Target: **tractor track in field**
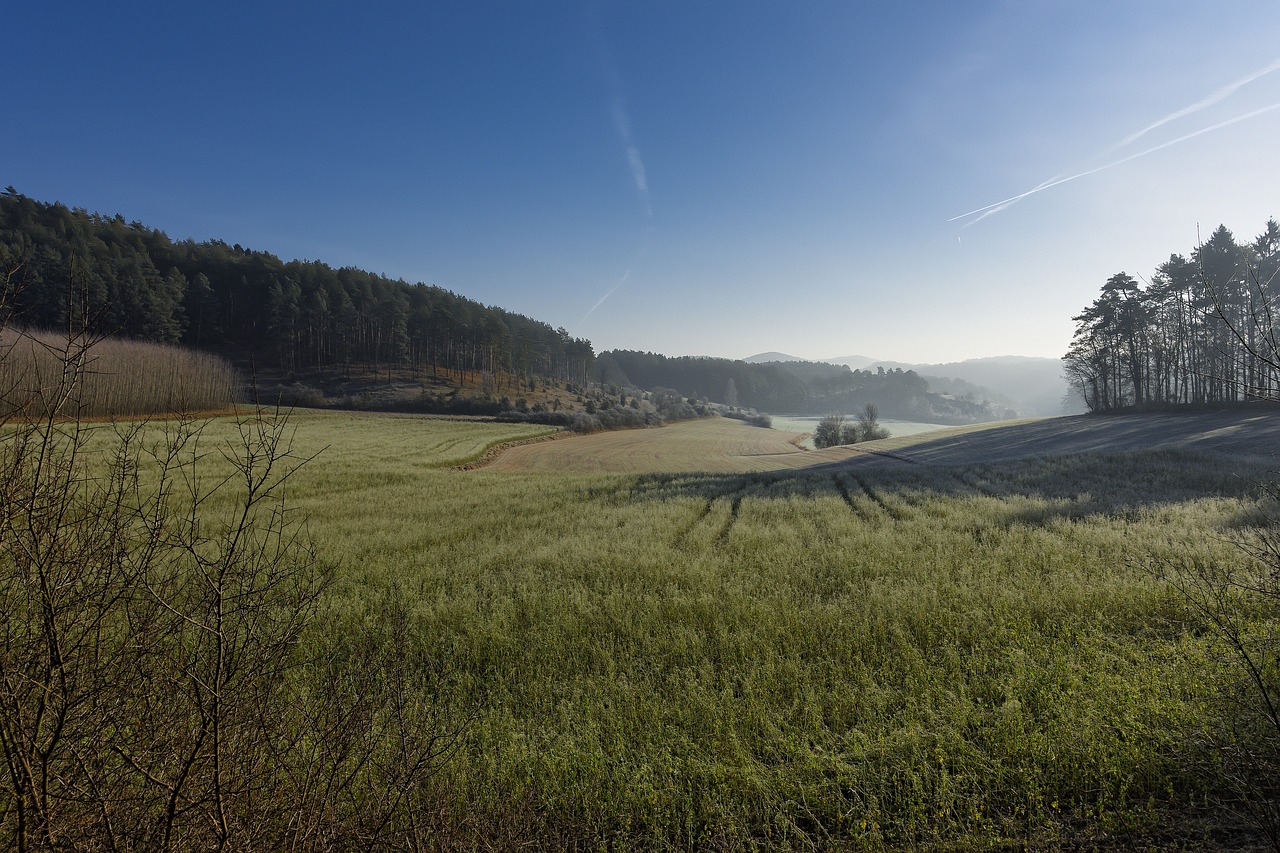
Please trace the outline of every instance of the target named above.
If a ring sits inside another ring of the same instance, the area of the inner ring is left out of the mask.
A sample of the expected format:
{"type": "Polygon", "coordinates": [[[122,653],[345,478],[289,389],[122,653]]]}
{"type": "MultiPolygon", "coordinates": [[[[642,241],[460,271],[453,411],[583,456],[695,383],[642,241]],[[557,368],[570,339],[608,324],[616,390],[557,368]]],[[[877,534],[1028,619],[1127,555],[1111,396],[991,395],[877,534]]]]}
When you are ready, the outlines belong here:
{"type": "MultiPolygon", "coordinates": [[[[845,482],[844,475],[840,473],[833,475],[832,479],[840,496],[851,511],[864,521],[871,522],[877,520],[877,515],[862,508],[854,498],[845,482]]],[[[867,487],[859,482],[860,489],[865,492],[867,487]]]]}
{"type": "Polygon", "coordinates": [[[723,545],[728,539],[731,531],[738,520],[743,499],[742,495],[739,494],[732,499],[729,517],[725,523],[717,534],[715,541],[716,545],[723,545]]]}
{"type": "Polygon", "coordinates": [[[850,477],[860,488],[868,498],[893,520],[898,521],[904,520],[907,516],[900,508],[895,508],[889,503],[865,480],[850,472],[850,477]]]}

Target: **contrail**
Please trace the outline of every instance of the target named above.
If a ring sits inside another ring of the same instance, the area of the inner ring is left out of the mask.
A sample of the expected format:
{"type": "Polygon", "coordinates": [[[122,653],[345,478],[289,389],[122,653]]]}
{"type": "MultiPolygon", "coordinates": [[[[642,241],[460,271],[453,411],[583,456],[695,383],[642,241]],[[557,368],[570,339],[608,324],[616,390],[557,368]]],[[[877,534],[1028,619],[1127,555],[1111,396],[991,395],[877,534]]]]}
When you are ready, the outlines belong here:
{"type": "Polygon", "coordinates": [[[626,271],[614,286],[607,292],[585,313],[579,322],[583,322],[612,295],[628,281],[638,263],[647,252],[649,244],[647,238],[645,242],[641,247],[633,261],[626,271]]]}
{"type": "Polygon", "coordinates": [[[635,144],[632,136],[630,120],[620,98],[615,98],[613,105],[613,116],[615,127],[623,146],[636,190],[644,204],[647,217],[652,217],[652,211],[645,167],[638,148],[635,144]]]}
{"type": "Polygon", "coordinates": [[[633,269],[629,268],[614,286],[597,301],[583,316],[579,322],[581,323],[588,319],[594,311],[598,308],[615,292],[626,283],[632,273],[633,269]]]}
{"type": "Polygon", "coordinates": [[[991,210],[997,207],[1015,202],[1023,198],[1071,179],[1058,176],[1045,181],[1028,191],[1000,202],[993,203],[951,218],[946,221],[951,222],[991,210]]]}
{"type": "Polygon", "coordinates": [[[1028,191],[951,218],[946,221],[952,222],[979,214],[977,218],[966,224],[966,228],[989,216],[999,212],[1025,198],[1047,189],[1110,169],[1205,134],[1255,117],[1280,108],[1280,102],[1273,104],[1215,124],[1101,166],[1072,175],[1047,181],[1028,191]]]}
{"type": "Polygon", "coordinates": [[[1106,153],[1110,153],[1127,146],[1148,133],[1168,123],[1200,111],[1224,100],[1246,85],[1264,76],[1280,69],[1280,57],[1269,64],[1232,83],[1225,85],[1201,100],[1167,115],[1143,129],[1126,137],[1108,149],[1106,153]]]}
{"type": "Polygon", "coordinates": [[[611,99],[611,110],[613,122],[636,191],[643,206],[646,217],[652,219],[653,212],[645,165],[639,149],[634,140],[630,118],[626,108],[622,81],[612,57],[599,15],[599,10],[593,5],[589,8],[588,33],[589,43],[596,57],[601,78],[611,99]]]}

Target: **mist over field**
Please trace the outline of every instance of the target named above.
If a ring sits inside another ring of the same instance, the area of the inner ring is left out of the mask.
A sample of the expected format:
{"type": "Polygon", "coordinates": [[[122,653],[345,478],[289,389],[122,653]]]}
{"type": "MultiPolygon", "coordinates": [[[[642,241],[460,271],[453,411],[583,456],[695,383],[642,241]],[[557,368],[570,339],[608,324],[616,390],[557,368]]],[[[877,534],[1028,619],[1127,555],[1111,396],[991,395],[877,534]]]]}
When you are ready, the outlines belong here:
{"type": "MultiPolygon", "coordinates": [[[[991,400],[1023,417],[1075,414],[1084,410],[1083,401],[1073,394],[1067,383],[1061,359],[1039,358],[1020,356],[1000,356],[934,364],[885,361],[860,355],[823,358],[824,363],[843,365],[855,370],[910,370],[923,377],[934,391],[991,400]]],[[[806,361],[778,351],[750,356],[743,360],[752,363],[806,361]]]]}

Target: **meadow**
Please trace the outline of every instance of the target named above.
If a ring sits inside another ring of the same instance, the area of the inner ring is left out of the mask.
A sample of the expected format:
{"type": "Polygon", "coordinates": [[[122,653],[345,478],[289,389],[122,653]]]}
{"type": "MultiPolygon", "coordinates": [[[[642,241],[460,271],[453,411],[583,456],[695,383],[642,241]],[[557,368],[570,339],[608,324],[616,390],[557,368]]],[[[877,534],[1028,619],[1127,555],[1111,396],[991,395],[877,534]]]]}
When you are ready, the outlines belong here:
{"type": "MultiPolygon", "coordinates": [[[[294,455],[312,457],[289,482],[289,504],[307,515],[316,551],[338,574],[324,601],[326,636],[378,618],[388,594],[403,602],[422,694],[451,726],[451,749],[434,772],[422,819],[435,847],[830,848],[1124,845],[1137,842],[1199,845],[1244,824],[1219,806],[1226,794],[1204,769],[1203,746],[1230,732],[1221,692],[1238,677],[1203,618],[1154,571],[1199,565],[1247,566],[1236,543],[1266,524],[1267,501],[1254,483],[1269,476],[1267,464],[1182,449],[1070,455],[1009,462],[888,469],[611,473],[455,468],[493,443],[531,437],[527,427],[380,416],[296,412],[292,417],[294,455]]],[[[650,430],[679,468],[706,451],[678,446],[696,425],[650,430]]],[[[563,452],[587,436],[535,446],[563,452]]],[[[215,420],[205,438],[214,442],[231,427],[215,420]]]]}
{"type": "Polygon", "coordinates": [[[1249,643],[1270,640],[1276,602],[1219,585],[1216,611],[1168,581],[1257,568],[1242,546],[1264,544],[1275,502],[1258,484],[1273,476],[1264,455],[1216,451],[1197,436],[1237,442],[1269,421],[1239,417],[1235,430],[1213,419],[1145,432],[1151,442],[1183,435],[1188,447],[1134,449],[1133,422],[1037,421],[887,439],[872,448],[801,452],[786,433],[719,419],[551,441],[548,427],[384,414],[302,411],[135,424],[55,422],[6,437],[3,601],[10,617],[0,628],[0,721],[6,753],[37,764],[10,767],[0,799],[0,832],[50,848],[105,838],[118,845],[182,849],[221,844],[301,849],[929,849],[1225,846],[1262,840],[1241,814],[1239,781],[1262,778],[1244,681],[1212,619],[1228,613],[1249,643]],[[1095,452],[1024,455],[1086,441],[1095,452]],[[489,466],[473,467],[496,448],[519,443],[489,466]],[[58,727],[43,722],[46,707],[61,708],[58,727]],[[37,638],[62,638],[57,658],[37,638]],[[988,458],[997,446],[1026,458],[988,458]],[[38,487],[51,474],[67,487],[38,487]]]}

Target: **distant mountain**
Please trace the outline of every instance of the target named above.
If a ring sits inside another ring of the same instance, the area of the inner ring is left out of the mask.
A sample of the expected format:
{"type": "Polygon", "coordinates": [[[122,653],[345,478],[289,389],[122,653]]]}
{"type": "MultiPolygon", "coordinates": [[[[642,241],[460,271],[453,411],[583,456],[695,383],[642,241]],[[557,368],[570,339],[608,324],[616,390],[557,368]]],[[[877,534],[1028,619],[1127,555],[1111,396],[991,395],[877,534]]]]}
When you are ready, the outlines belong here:
{"type": "Polygon", "coordinates": [[[1061,359],[1020,356],[999,356],[936,364],[910,364],[898,362],[877,362],[871,367],[897,368],[913,370],[930,382],[931,388],[942,389],[946,379],[952,379],[990,390],[1023,416],[1052,416],[1083,411],[1083,407],[1074,403],[1063,406],[1069,390],[1063,375],[1061,359]]]}

